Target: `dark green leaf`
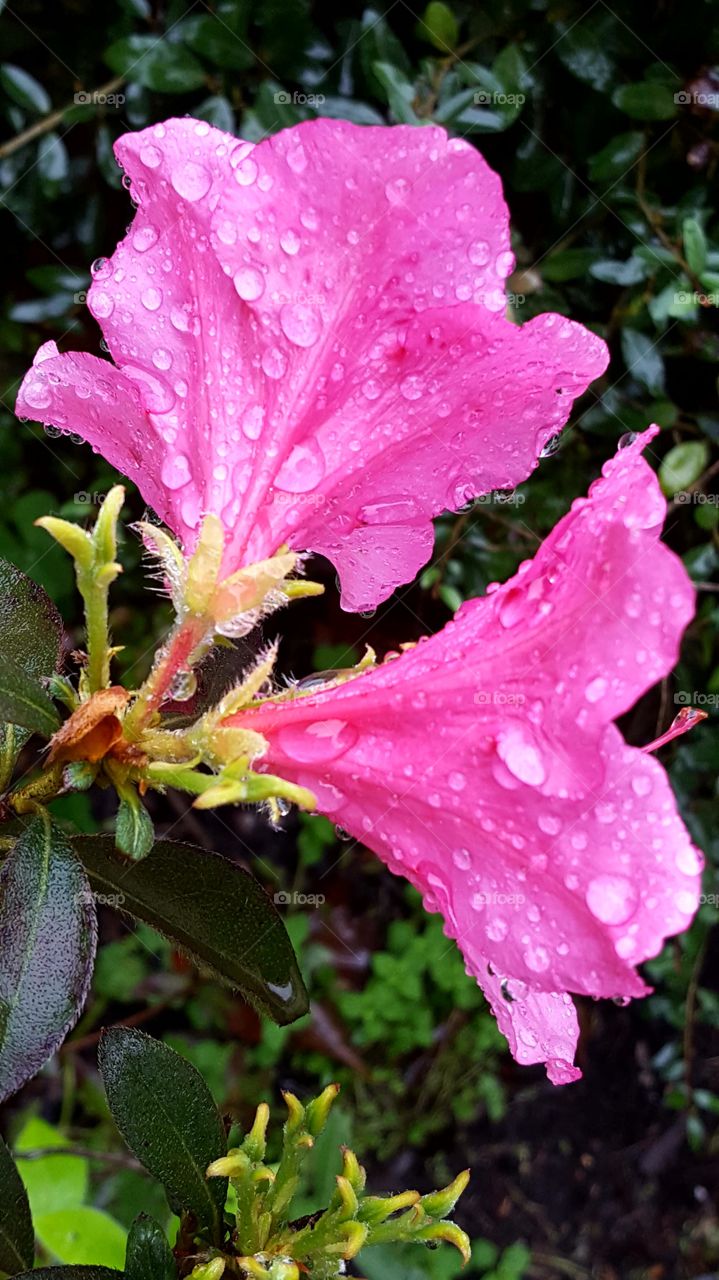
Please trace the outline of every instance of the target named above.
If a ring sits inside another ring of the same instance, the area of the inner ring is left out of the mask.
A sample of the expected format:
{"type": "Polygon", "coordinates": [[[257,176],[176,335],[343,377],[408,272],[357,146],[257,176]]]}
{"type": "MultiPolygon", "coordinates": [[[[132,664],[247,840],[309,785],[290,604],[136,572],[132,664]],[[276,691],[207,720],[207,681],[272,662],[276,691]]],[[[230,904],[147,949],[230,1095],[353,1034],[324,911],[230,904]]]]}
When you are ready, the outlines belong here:
{"type": "Polygon", "coordinates": [[[197,965],[211,969],[220,979],[243,992],[279,1024],[291,1023],[307,1011],[307,995],[287,933],[275,907],[259,884],[247,872],[220,856],[186,844],[159,840],[148,857],[141,862],[129,865],[115,850],[112,836],[76,837],[74,844],[96,892],[114,896],[121,909],[146,922],[190,955],[197,965]]]}
{"type": "Polygon", "coordinates": [[[441,0],[430,0],[418,24],[417,31],[420,38],[429,42],[443,53],[450,53],[456,46],[458,39],[458,25],[452,10],[441,0]]]}
{"type": "MultiPolygon", "coordinates": [[[[7,658],[37,682],[53,674],[59,666],[62,652],[63,627],[60,615],[44,589],[7,561],[0,559],[0,659],[7,658]]],[[[28,731],[14,725],[0,726],[0,790],[8,784],[16,754],[29,735],[28,731]]]]}
{"type": "Polygon", "coordinates": [[[99,1065],[111,1112],[128,1146],[153,1176],[163,1184],[174,1213],[190,1210],[215,1241],[221,1237],[223,1212],[227,1188],[226,1179],[206,1179],[207,1166],[226,1152],[226,1137],[221,1117],[209,1091],[198,1071],[188,1062],[161,1042],[133,1029],[118,1027],[105,1032],[100,1042],[99,1065]]]}
{"type": "Polygon", "coordinates": [[[181,34],[184,41],[192,50],[218,67],[236,70],[247,70],[253,66],[255,59],[251,48],[228,30],[224,23],[220,23],[215,16],[208,13],[195,13],[181,25],[181,34]]]}
{"type": "Polygon", "coordinates": [[[58,1047],[77,1018],[87,994],[95,951],[96,929],[94,906],[86,878],[65,837],[43,813],[31,821],[0,869],[0,1102],[33,1076],[58,1047]]]}
{"type": "Polygon", "coordinates": [[[707,242],[701,225],[696,218],[689,217],[684,219],[682,233],[686,260],[690,268],[697,276],[704,272],[707,260],[707,242]]]}
{"type": "Polygon", "coordinates": [[[40,114],[45,114],[51,110],[51,101],[45,89],[35,78],[22,68],[13,64],[5,63],[0,68],[0,83],[8,95],[25,110],[40,114]]]}
{"type": "Polygon", "coordinates": [[[390,109],[395,119],[401,123],[418,124],[418,118],[412,105],[415,98],[415,89],[411,82],[403,77],[397,68],[387,63],[377,61],[372,64],[372,69],[374,74],[381,86],[390,109]]]}
{"type": "Polygon", "coordinates": [[[640,155],[645,144],[644,135],[637,130],[617,135],[600,151],[589,158],[589,176],[592,181],[615,182],[631,169],[640,155]]]}
{"type": "Polygon", "coordinates": [[[552,254],[541,266],[541,273],[543,277],[551,282],[561,282],[580,277],[585,276],[596,256],[593,250],[578,248],[574,249],[568,249],[552,254]]]}
{"type": "Polygon", "coordinates": [[[677,106],[672,88],[661,82],[643,81],[638,83],[621,86],[612,94],[612,102],[621,110],[635,119],[650,121],[671,119],[677,113],[677,106]]]}
{"type": "Polygon", "coordinates": [[[190,51],[182,46],[150,35],[134,34],[117,41],[106,51],[105,58],[112,70],[152,90],[168,93],[183,93],[198,88],[205,83],[206,73],[201,65],[190,51]]]}
{"type": "Polygon", "coordinates": [[[625,328],[622,333],[622,350],[627,370],[630,376],[643,385],[653,394],[660,393],[664,390],[664,365],[657,340],[638,330],[625,328]]]}
{"type": "Polygon", "coordinates": [[[177,1270],[174,1258],[164,1232],[154,1218],[142,1213],[133,1222],[128,1235],[124,1272],[127,1280],[175,1280],[177,1270]]]}
{"type": "Polygon", "coordinates": [[[9,1150],[0,1137],[0,1269],[12,1275],[18,1270],[31,1268],[34,1256],[34,1235],[28,1197],[17,1169],[9,1150]]]}
{"type": "Polygon", "coordinates": [[[73,1265],[55,1266],[28,1271],[14,1277],[13,1280],[118,1280],[123,1276],[124,1272],[101,1266],[73,1265]]]}
{"type": "Polygon", "coordinates": [[[59,613],[45,591],[13,565],[0,559],[0,654],[10,659],[27,673],[39,679],[51,675],[59,665],[62,649],[62,624],[59,613]]]}
{"type": "Polygon", "coordinates": [[[227,133],[234,133],[236,126],[234,114],[230,102],[224,97],[217,95],[213,95],[204,100],[193,112],[195,118],[205,121],[227,133]]]}
{"type": "Polygon", "coordinates": [[[600,6],[582,15],[579,20],[573,19],[566,23],[557,23],[556,27],[559,37],[556,42],[556,53],[561,62],[580,80],[590,85],[593,89],[603,92],[610,88],[615,81],[616,75],[614,49],[616,25],[611,14],[600,6]]]}
{"type": "Polygon", "coordinates": [[[60,717],[52,702],[37,681],[10,660],[3,657],[0,661],[0,720],[44,735],[49,738],[60,727],[60,717]]]}

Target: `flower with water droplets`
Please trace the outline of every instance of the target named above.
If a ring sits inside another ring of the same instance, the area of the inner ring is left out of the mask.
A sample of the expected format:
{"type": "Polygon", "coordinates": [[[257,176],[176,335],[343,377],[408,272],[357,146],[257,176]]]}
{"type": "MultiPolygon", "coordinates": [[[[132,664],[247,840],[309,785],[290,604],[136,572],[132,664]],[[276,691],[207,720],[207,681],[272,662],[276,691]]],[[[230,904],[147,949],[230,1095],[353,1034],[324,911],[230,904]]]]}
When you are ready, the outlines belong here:
{"type": "Polygon", "coordinates": [[[268,747],[255,767],[270,770],[312,791],[321,810],[421,890],[427,909],[440,911],[488,999],[518,1062],[544,1062],[555,1084],[578,1077],[573,1061],[579,1026],[569,992],[625,1000],[648,992],[634,966],[659,952],[665,938],[686,929],[698,904],[702,861],[680,819],[665,771],[653,757],[626,743],[613,721],[674,666],[682,632],[693,614],[694,592],[681,562],[659,539],[666,506],[654,473],[640,455],[651,431],[617,453],[584,499],[577,500],[537,552],[509,581],[463,606],[443,631],[383,665],[318,690],[266,700],[231,717],[232,726],[261,734],[268,747]]]}
{"type": "Polygon", "coordinates": [[[200,121],[182,118],[123,136],[115,146],[137,207],[130,230],[111,258],[97,261],[88,300],[114,362],[80,352],[60,354],[54,341],[41,347],[18,395],[18,413],[80,435],[137,484],[145,500],[192,552],[204,515],[218,516],[226,532],[222,577],[274,556],[280,546],[325,554],[338,568],[346,608],[372,609],[398,585],[411,579],[432,552],[432,516],[493,490],[514,487],[528,476],[546,444],[566,422],[572,402],[607,365],[606,347],[593,333],[559,315],[542,315],[519,327],[505,318],[505,280],[513,268],[507,214],[499,180],[474,148],[437,127],[364,127],[325,118],[300,124],[251,146],[200,121]]]}

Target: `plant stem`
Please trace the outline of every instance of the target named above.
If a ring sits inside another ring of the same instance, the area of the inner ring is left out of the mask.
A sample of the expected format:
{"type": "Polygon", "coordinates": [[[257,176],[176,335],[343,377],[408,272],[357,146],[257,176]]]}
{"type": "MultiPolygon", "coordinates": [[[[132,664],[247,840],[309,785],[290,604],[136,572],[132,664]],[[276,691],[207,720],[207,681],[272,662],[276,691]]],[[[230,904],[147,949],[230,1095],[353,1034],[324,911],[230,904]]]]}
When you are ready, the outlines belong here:
{"type": "Polygon", "coordinates": [[[187,670],[200,655],[199,651],[208,633],[208,622],[206,618],[190,614],[176,625],[157,656],[155,663],[124,721],[124,735],[128,741],[137,741],[169,692],[174,677],[183,670],[187,670]]]}
{"type": "Polygon", "coordinates": [[[110,682],[110,658],[108,644],[109,621],[108,594],[107,586],[98,585],[96,578],[97,570],[95,566],[87,570],[78,567],[77,574],[78,586],[84,602],[85,610],[88,661],[86,670],[89,687],[91,692],[106,688],[110,682]]]}

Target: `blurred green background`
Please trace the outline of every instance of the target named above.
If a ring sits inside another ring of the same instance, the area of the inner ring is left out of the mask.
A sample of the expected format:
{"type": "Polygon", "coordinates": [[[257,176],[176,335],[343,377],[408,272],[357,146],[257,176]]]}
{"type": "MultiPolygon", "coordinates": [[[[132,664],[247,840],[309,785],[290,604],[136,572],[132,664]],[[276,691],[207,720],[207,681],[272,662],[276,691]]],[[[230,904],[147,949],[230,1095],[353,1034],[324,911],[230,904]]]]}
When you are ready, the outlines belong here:
{"type": "MultiPolygon", "coordinates": [[[[284,669],[298,676],[357,659],[367,641],[380,652],[439,628],[465,598],[510,575],[593,478],[621,435],[655,421],[663,428],[651,451],[670,501],[666,535],[698,586],[698,608],[676,676],[646,696],[622,724],[628,740],[640,744],[664,729],[682,705],[699,704],[710,718],[664,754],[686,821],[707,855],[705,901],[691,930],[645,967],[657,994],[628,1008],[583,1003],[582,1083],[554,1091],[540,1071],[517,1068],[437,918],[424,916],[415,895],[323,819],[291,819],[280,835],[239,809],[201,823],[180,803],[155,805],[157,831],[206,844],[242,861],[268,886],[323,896],[322,905],[287,917],[313,999],[313,1013],[293,1028],[277,1029],[192,969],[158,937],[107,912],[92,999],[77,1030],[50,1066],[5,1110],[2,1129],[20,1151],[72,1148],[73,1154],[21,1160],[35,1203],[41,1258],[121,1264],[123,1232],[140,1207],[168,1216],[109,1122],[94,1062],[99,1027],[116,1020],[140,1023],[194,1060],[229,1115],[246,1122],[260,1097],[277,1103],[281,1086],[305,1093],[335,1078],[343,1084],[320,1185],[306,1188],[318,1204],[336,1170],[329,1148],[349,1138],[369,1166],[375,1190],[439,1182],[470,1163],[475,1176],[457,1217],[474,1239],[472,1277],[619,1280],[680,1280],[713,1274],[719,1266],[719,1225],[715,1214],[719,1054],[717,909],[718,491],[719,228],[715,210],[719,146],[719,13],[710,0],[557,3],[535,0],[419,6],[397,0],[374,10],[350,3],[106,0],[101,4],[12,0],[0,13],[0,220],[3,254],[0,360],[2,479],[0,552],[45,585],[81,638],[69,561],[31,522],[49,510],[82,519],[115,477],[85,445],[17,423],[12,410],[19,381],[41,340],[99,353],[101,337],[84,304],[92,259],[111,253],[133,214],[111,151],[116,136],[173,115],[191,114],[253,141],[317,113],[366,124],[437,122],[475,144],[504,178],[518,266],[508,288],[517,322],[551,308],[585,322],[607,339],[613,357],[607,374],[575,408],[572,428],[510,502],[498,494],[438,523],[436,555],[422,576],[370,617],[341,614],[330,571],[325,602],[299,605],[280,625],[284,669]]],[[[149,645],[167,623],[166,605],[143,591],[137,542],[127,534],[113,620],[124,671],[141,672],[149,645]]],[[[459,1269],[449,1250],[361,1257],[354,1271],[373,1280],[449,1280],[459,1269]]],[[[84,796],[64,802],[64,818],[84,830],[100,830],[109,815],[84,796]]],[[[131,492],[127,510],[139,518],[143,502],[131,492]]]]}

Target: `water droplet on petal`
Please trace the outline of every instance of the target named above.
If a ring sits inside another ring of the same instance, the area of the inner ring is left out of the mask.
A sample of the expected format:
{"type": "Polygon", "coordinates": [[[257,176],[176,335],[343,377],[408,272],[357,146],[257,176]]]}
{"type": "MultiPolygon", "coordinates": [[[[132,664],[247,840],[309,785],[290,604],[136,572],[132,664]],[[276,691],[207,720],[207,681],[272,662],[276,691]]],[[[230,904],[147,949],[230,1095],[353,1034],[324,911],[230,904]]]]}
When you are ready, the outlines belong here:
{"type": "Polygon", "coordinates": [[[265,289],[265,283],[263,275],[258,269],[251,267],[243,267],[236,272],[233,278],[234,286],[240,298],[245,301],[254,301],[261,297],[265,289]]]}
{"type": "Polygon", "coordinates": [[[174,189],[180,196],[189,201],[194,202],[205,196],[209,190],[212,182],[211,174],[203,165],[187,160],[182,166],[172,172],[170,180],[174,189]]]}
{"type": "Polygon", "coordinates": [[[282,378],[287,368],[287,357],[283,351],[278,346],[273,346],[264,350],[261,360],[261,366],[266,376],[274,380],[278,380],[282,378]]]}
{"type": "Polygon", "coordinates": [[[540,945],[528,947],[524,952],[523,957],[528,968],[533,972],[540,973],[545,971],[549,968],[550,962],[550,955],[546,948],[540,945]]]}
{"type": "Polygon", "coordinates": [[[512,775],[520,781],[533,786],[541,786],[546,779],[546,769],[541,755],[536,745],[527,738],[521,728],[517,727],[501,732],[497,742],[497,753],[512,775]]]}
{"type": "Polygon", "coordinates": [[[336,759],[347,751],[359,738],[355,727],[339,719],[329,719],[308,724],[292,724],[283,726],[278,732],[278,742],[282,750],[291,758],[303,763],[327,762],[336,759]]]}
{"type": "Polygon", "coordinates": [[[607,692],[608,686],[608,682],[605,677],[598,676],[588,683],[585,689],[585,697],[589,703],[595,703],[601,700],[607,692]]]}
{"type": "Polygon", "coordinates": [[[166,487],[174,491],[181,488],[189,482],[191,475],[189,464],[187,457],[180,453],[169,453],[163,460],[161,471],[161,480],[166,487]]]}
{"type": "Polygon", "coordinates": [[[481,266],[485,265],[489,261],[490,251],[490,247],[487,241],[479,239],[471,242],[468,248],[468,255],[470,262],[474,265],[481,266]]]}
{"type": "Polygon", "coordinates": [[[302,304],[284,304],[280,311],[280,324],[283,331],[288,340],[300,348],[308,348],[314,345],[320,336],[322,329],[322,317],[319,308],[302,304]]]}
{"type": "Polygon", "coordinates": [[[291,256],[296,255],[300,249],[301,243],[300,239],[296,232],[291,228],[280,234],[280,245],[284,252],[291,256]]]}
{"type": "Polygon", "coordinates": [[[610,925],[620,925],[626,923],[635,913],[638,903],[638,893],[635,887],[627,877],[617,874],[602,874],[592,879],[587,886],[586,901],[590,911],[600,922],[610,925]]]}
{"type": "Polygon", "coordinates": [[[293,493],[305,493],[313,490],[326,474],[326,460],[317,442],[309,438],[307,441],[296,445],[280,469],[274,481],[277,488],[293,493]]]}
{"type": "Polygon", "coordinates": [[[163,295],[161,289],[150,287],[143,292],[141,296],[141,301],[146,310],[154,312],[159,309],[162,303],[162,299],[163,295]]]}

